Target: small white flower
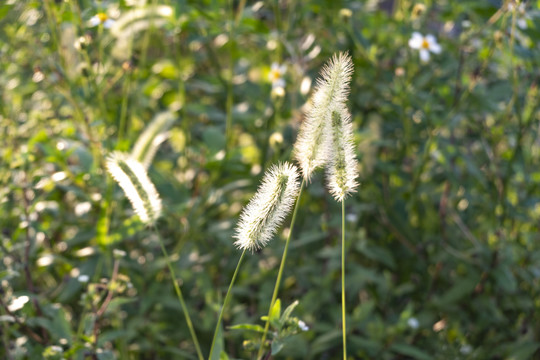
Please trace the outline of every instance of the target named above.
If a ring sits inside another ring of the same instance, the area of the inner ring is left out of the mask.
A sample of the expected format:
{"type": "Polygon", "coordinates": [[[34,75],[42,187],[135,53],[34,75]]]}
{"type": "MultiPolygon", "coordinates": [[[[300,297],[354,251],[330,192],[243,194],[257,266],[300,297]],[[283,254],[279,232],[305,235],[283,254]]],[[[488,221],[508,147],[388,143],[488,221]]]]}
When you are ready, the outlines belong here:
{"type": "Polygon", "coordinates": [[[298,323],[299,328],[303,331],[307,331],[309,330],[309,326],[308,326],[301,320],[299,320],[298,323]]]}
{"type": "Polygon", "coordinates": [[[424,36],[418,32],[413,32],[412,36],[408,43],[410,48],[419,50],[420,58],[422,62],[427,62],[430,58],[430,52],[437,54],[441,53],[442,49],[438,43],[434,35],[429,34],[424,36]]]}
{"type": "Polygon", "coordinates": [[[14,312],[19,310],[31,299],[27,296],[25,295],[17,298],[12,301],[11,304],[8,305],[8,309],[10,312],[14,312]]]}
{"type": "Polygon", "coordinates": [[[465,344],[461,346],[460,351],[462,354],[466,355],[470,354],[473,350],[473,348],[472,346],[468,344],[465,344]]]}
{"type": "Polygon", "coordinates": [[[81,216],[82,216],[90,211],[92,207],[92,204],[89,202],[83,202],[77,204],[74,209],[75,215],[80,217],[81,216]]]}
{"type": "Polygon", "coordinates": [[[63,353],[63,349],[62,347],[57,345],[52,345],[54,346],[50,346],[50,350],[54,353],[59,354],[63,353]]]}
{"type": "Polygon", "coordinates": [[[412,317],[407,320],[407,322],[408,326],[413,329],[417,329],[419,326],[419,322],[416,318],[412,317]]]}
{"type": "Polygon", "coordinates": [[[268,75],[268,79],[272,84],[272,92],[278,94],[278,95],[282,94],[284,95],[285,82],[284,78],[287,68],[285,64],[279,64],[275,62],[272,63],[270,71],[268,75]]]}
{"type": "Polygon", "coordinates": [[[117,258],[121,258],[125,257],[127,253],[126,252],[126,251],[119,249],[114,249],[113,251],[113,255],[117,258]]]}
{"type": "Polygon", "coordinates": [[[81,283],[87,283],[89,280],[89,276],[85,274],[82,274],[78,276],[77,280],[81,283]]]}
{"type": "Polygon", "coordinates": [[[115,20],[111,19],[106,13],[102,12],[100,12],[93,16],[89,21],[89,26],[93,27],[100,25],[104,25],[102,26],[107,29],[111,27],[115,22],[115,20]]]}
{"type": "Polygon", "coordinates": [[[515,10],[517,14],[516,23],[519,28],[523,30],[527,28],[527,20],[531,19],[531,16],[527,13],[525,3],[522,2],[518,5],[512,2],[511,1],[508,5],[508,11],[513,12],[515,10]]]}

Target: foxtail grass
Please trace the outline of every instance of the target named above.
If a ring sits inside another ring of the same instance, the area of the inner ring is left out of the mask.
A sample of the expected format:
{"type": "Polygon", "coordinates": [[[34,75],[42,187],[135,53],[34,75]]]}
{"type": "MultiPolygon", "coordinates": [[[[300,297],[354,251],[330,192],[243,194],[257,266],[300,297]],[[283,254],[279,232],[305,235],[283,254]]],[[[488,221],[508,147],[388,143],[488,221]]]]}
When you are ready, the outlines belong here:
{"type": "MultiPolygon", "coordinates": [[[[330,119],[328,132],[325,145],[328,157],[326,167],[327,186],[329,191],[336,201],[341,202],[342,223],[341,276],[342,333],[343,347],[343,360],[347,359],[346,297],[345,264],[345,198],[355,191],[358,184],[355,179],[358,177],[358,164],[355,156],[354,139],[351,117],[345,103],[333,103],[329,109],[330,113],[330,119]]],[[[345,61],[349,64],[344,67],[349,68],[349,74],[352,74],[352,62],[348,56],[345,61]]],[[[348,83],[342,87],[348,88],[348,83]]]]}
{"type": "Polygon", "coordinates": [[[258,360],[263,354],[264,350],[264,346],[269,328],[269,321],[271,317],[271,312],[273,308],[276,301],[287,257],[288,249],[296,220],[297,213],[301,196],[305,183],[305,179],[302,179],[295,206],[293,212],[291,223],[288,234],[278,272],[270,304],[266,322],[261,341],[258,355],[257,356],[258,360]]]}
{"type": "Polygon", "coordinates": [[[304,179],[309,181],[314,171],[318,168],[324,166],[328,161],[329,151],[327,138],[331,137],[331,131],[330,127],[332,120],[332,110],[338,108],[344,107],[349,93],[349,83],[352,75],[353,67],[350,56],[344,53],[340,53],[332,58],[323,68],[317,81],[315,91],[310,100],[310,107],[305,120],[300,128],[297,140],[294,146],[294,155],[301,168],[304,179]]]}
{"type": "MultiPolygon", "coordinates": [[[[358,166],[355,156],[354,139],[351,118],[346,104],[350,89],[350,83],[353,71],[353,65],[351,57],[345,53],[338,53],[323,68],[314,93],[311,99],[311,107],[304,122],[301,127],[294,150],[295,157],[301,167],[304,180],[309,181],[313,172],[320,167],[325,167],[328,190],[337,202],[342,202],[342,252],[341,256],[342,316],[343,358],[346,359],[347,353],[346,328],[345,265],[345,198],[355,191],[357,186],[358,166]]],[[[258,358],[262,356],[266,332],[268,327],[268,322],[263,337],[258,358]]],[[[275,291],[276,296],[282,269],[281,267],[275,291]]],[[[288,241],[282,261],[282,266],[286,256],[288,241]]]]}
{"type": "Polygon", "coordinates": [[[163,112],[156,115],[155,117],[145,129],[139,137],[135,144],[131,153],[132,158],[138,160],[147,170],[150,165],[160,145],[168,138],[169,134],[168,130],[171,127],[175,120],[174,115],[170,112],[163,112]]]}
{"type": "Polygon", "coordinates": [[[154,185],[148,177],[145,166],[140,162],[128,154],[116,151],[112,153],[107,159],[106,163],[107,169],[110,174],[123,190],[126,196],[131,203],[134,210],[144,224],[154,227],[156,233],[171,276],[174,288],[182,309],[189,330],[196,349],[199,360],[204,359],[181,289],[176,279],[176,276],[168,254],[162,239],[155,227],[155,223],[160,216],[162,208],[161,199],[154,185]]]}
{"type": "Polygon", "coordinates": [[[143,223],[151,225],[159,218],[162,209],[161,200],[157,191],[154,185],[149,178],[145,168],[142,163],[136,160],[126,153],[116,151],[109,155],[106,161],[107,170],[122,189],[130,202],[135,212],[139,217],[143,223]]]}
{"type": "Polygon", "coordinates": [[[222,323],[224,312],[230,301],[231,293],[238,272],[246,252],[258,250],[267,245],[290,212],[299,193],[299,175],[297,167],[286,162],[271,167],[265,174],[261,184],[256,193],[241,213],[234,237],[236,240],[234,244],[243,252],[238,262],[217,321],[210,352],[209,360],[219,359],[219,354],[214,353],[219,332],[222,323]]]}

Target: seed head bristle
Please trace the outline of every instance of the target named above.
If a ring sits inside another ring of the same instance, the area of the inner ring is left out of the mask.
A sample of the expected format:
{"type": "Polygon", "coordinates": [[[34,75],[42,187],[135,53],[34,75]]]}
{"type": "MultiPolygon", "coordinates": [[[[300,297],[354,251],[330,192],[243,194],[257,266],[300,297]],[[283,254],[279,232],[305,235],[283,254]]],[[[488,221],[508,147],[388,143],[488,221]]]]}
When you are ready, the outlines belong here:
{"type": "Polygon", "coordinates": [[[358,184],[355,179],[358,177],[358,164],[355,155],[353,130],[350,115],[346,107],[341,106],[332,110],[332,119],[331,124],[332,136],[328,137],[328,146],[331,152],[330,160],[327,167],[327,181],[329,190],[336,200],[340,202],[344,200],[350,194],[355,191],[358,184]]]}
{"type": "Polygon", "coordinates": [[[333,56],[331,60],[324,66],[317,81],[316,88],[310,102],[311,106],[304,122],[300,128],[297,141],[294,147],[294,155],[300,166],[304,179],[309,181],[313,172],[318,168],[323,166],[328,162],[329,150],[325,145],[326,141],[325,139],[331,136],[331,109],[341,107],[346,108],[346,103],[350,88],[350,82],[353,70],[353,64],[349,55],[345,53],[340,53],[333,56]]]}
{"type": "Polygon", "coordinates": [[[155,117],[140,135],[135,144],[131,153],[132,158],[142,163],[146,170],[148,169],[160,145],[167,139],[169,135],[168,131],[176,119],[171,112],[163,112],[156,115],[155,117]]]}
{"type": "Polygon", "coordinates": [[[134,210],[144,224],[153,224],[159,217],[161,213],[161,200],[157,191],[154,185],[148,177],[145,167],[138,161],[134,159],[128,154],[121,152],[113,152],[107,158],[106,163],[107,169],[110,174],[123,190],[126,196],[131,203],[134,210]]]}
{"type": "Polygon", "coordinates": [[[265,246],[272,238],[284,219],[290,212],[297,196],[299,191],[298,171],[295,166],[285,162],[285,163],[274,165],[265,173],[261,184],[256,193],[241,213],[234,237],[236,240],[234,244],[241,250],[249,249],[252,252],[265,246]]]}

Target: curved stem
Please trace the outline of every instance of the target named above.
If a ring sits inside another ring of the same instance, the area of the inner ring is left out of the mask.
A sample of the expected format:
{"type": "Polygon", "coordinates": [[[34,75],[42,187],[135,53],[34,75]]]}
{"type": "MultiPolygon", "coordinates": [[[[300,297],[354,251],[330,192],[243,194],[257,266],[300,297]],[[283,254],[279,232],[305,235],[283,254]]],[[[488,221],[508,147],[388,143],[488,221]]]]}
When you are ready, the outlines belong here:
{"type": "Polygon", "coordinates": [[[341,295],[342,299],[342,322],[343,344],[343,359],[346,360],[347,358],[346,330],[346,318],[345,283],[345,199],[342,202],[342,241],[341,264],[341,279],[342,291],[341,295]]]}
{"type": "MultiPolygon", "coordinates": [[[[232,278],[227,292],[225,298],[224,302],[219,315],[214,334],[210,351],[209,358],[207,359],[211,360],[213,358],[213,354],[218,334],[222,321],[225,309],[230,301],[231,295],[231,291],[234,284],[240,267],[245,255],[246,251],[245,249],[242,253],[235,270],[232,278]]],[[[219,353],[218,356],[219,359],[219,353]]]]}
{"type": "Polygon", "coordinates": [[[257,358],[258,359],[262,358],[264,346],[269,327],[269,320],[271,316],[271,311],[273,307],[276,300],[281,280],[283,273],[284,266],[286,261],[290,240],[292,235],[297,213],[298,208],[302,192],[305,184],[305,180],[303,178],[300,188],[297,200],[294,209],[291,222],[289,233],[287,238],[278,273],[271,301],[267,318],[257,358]]]}
{"type": "Polygon", "coordinates": [[[186,305],[180,288],[178,284],[174,270],[170,261],[168,253],[161,238],[160,234],[156,231],[161,249],[165,258],[166,262],[172,278],[174,287],[183,311],[186,321],[188,327],[193,341],[196,349],[199,360],[204,360],[198,341],[196,334],[194,330],[192,322],[186,305]]]}

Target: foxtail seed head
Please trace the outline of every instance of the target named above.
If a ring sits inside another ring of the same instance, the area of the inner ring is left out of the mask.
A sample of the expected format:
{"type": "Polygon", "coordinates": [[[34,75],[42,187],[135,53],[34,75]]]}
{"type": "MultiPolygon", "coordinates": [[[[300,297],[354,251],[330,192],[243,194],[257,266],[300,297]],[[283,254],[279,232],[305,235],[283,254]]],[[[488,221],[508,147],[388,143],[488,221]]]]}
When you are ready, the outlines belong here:
{"type": "Polygon", "coordinates": [[[145,129],[136,142],[131,153],[132,158],[142,163],[145,169],[148,169],[160,145],[167,139],[169,135],[168,131],[175,120],[174,115],[170,112],[163,112],[156,115],[149,125],[145,129]]]}
{"type": "Polygon", "coordinates": [[[331,113],[333,108],[346,108],[346,103],[350,88],[349,84],[353,70],[353,66],[352,61],[349,55],[345,53],[340,53],[332,58],[323,68],[318,79],[315,91],[311,99],[311,107],[304,122],[300,128],[298,138],[294,148],[295,158],[299,162],[304,178],[309,181],[313,171],[319,167],[324,166],[328,161],[329,153],[329,149],[325,146],[327,138],[331,137],[331,113]]]}
{"type": "Polygon", "coordinates": [[[345,106],[340,106],[332,109],[331,114],[331,136],[327,137],[329,152],[331,153],[327,169],[327,179],[328,187],[330,192],[338,202],[343,201],[350,193],[354,192],[359,183],[355,182],[358,175],[358,164],[355,155],[353,132],[350,114],[345,106]]]}
{"type": "Polygon", "coordinates": [[[145,167],[138,161],[134,159],[128,154],[120,152],[114,152],[108,156],[106,162],[107,170],[123,190],[125,194],[131,203],[135,212],[144,224],[152,224],[159,218],[161,211],[161,200],[157,191],[154,185],[148,177],[145,167]]]}
{"type": "Polygon", "coordinates": [[[264,175],[262,182],[255,195],[241,213],[234,237],[236,240],[234,244],[240,249],[253,251],[264,247],[273,236],[293,206],[299,191],[298,171],[295,166],[285,162],[285,163],[272,166],[264,175]]]}

